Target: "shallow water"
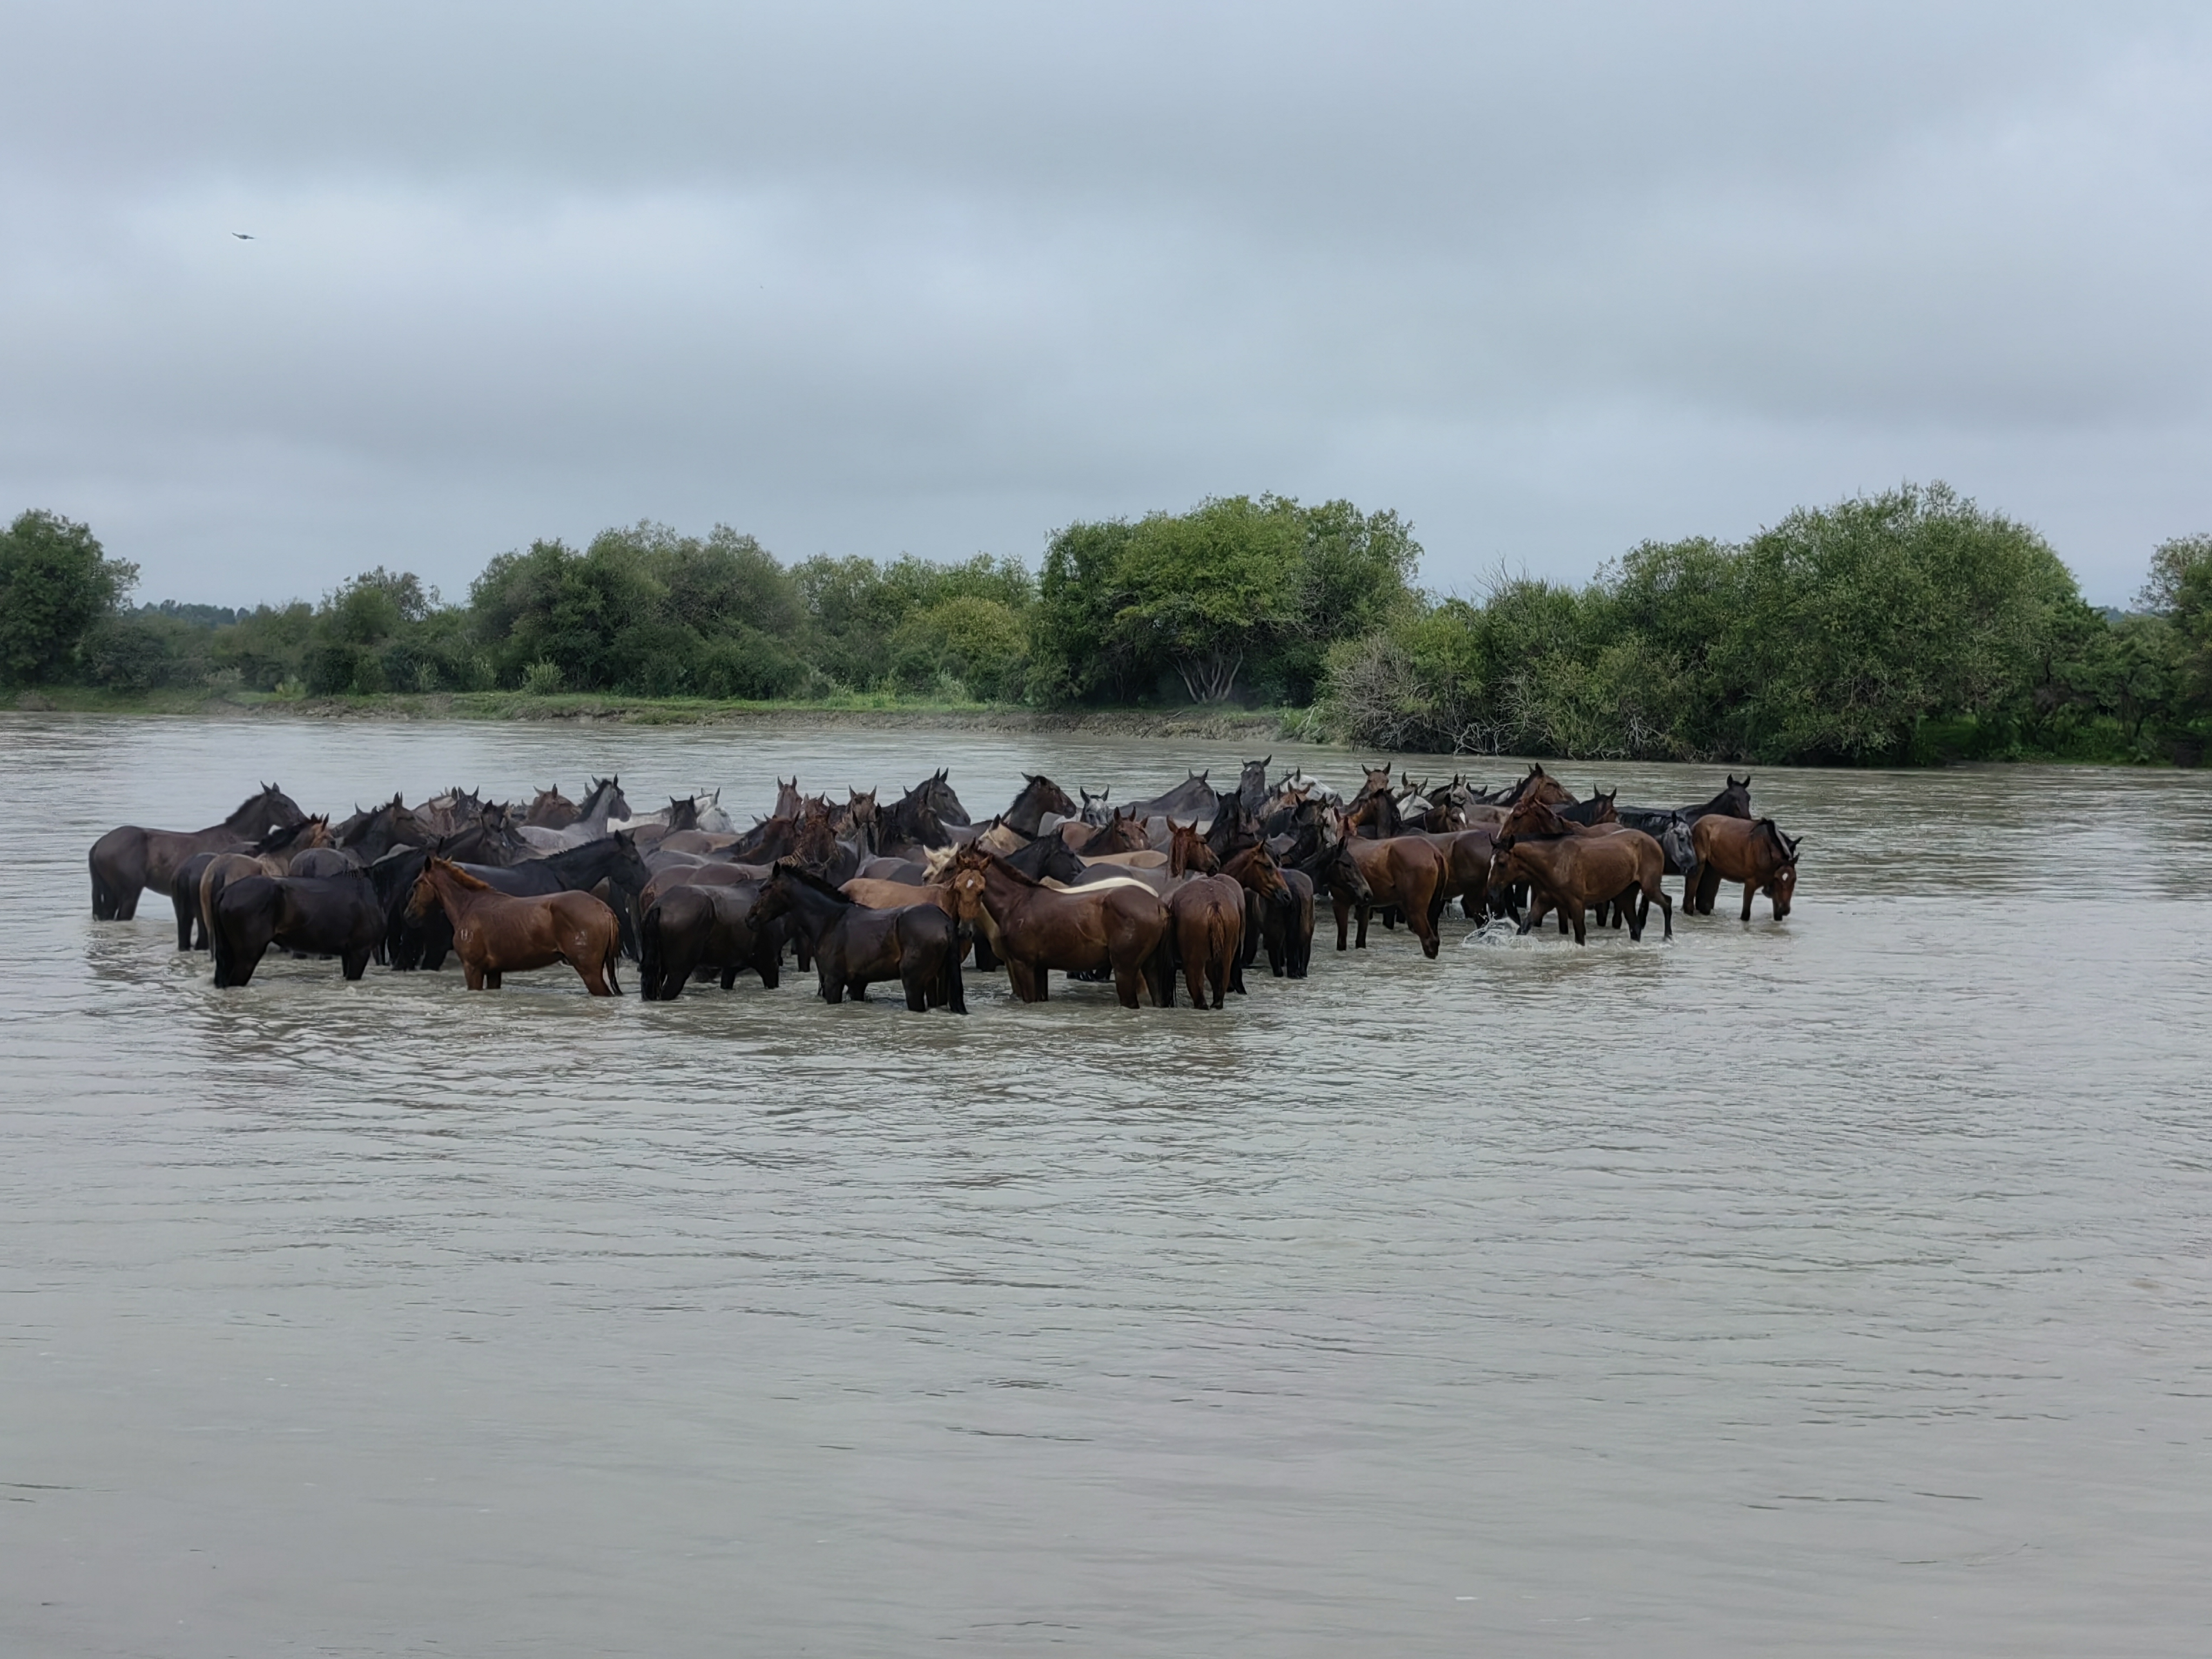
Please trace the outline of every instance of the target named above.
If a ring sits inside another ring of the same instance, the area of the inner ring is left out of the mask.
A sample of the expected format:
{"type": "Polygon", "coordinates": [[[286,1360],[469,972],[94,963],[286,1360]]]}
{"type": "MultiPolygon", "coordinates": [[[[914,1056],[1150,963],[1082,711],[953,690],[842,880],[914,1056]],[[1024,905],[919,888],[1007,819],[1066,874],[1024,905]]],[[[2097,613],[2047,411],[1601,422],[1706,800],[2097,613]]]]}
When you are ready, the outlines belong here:
{"type": "MultiPolygon", "coordinates": [[[[618,769],[636,803],[708,782],[755,811],[794,769],[807,787],[906,783],[941,763],[978,814],[1002,805],[1027,769],[1127,796],[1240,757],[1218,744],[952,733],[133,721],[1,716],[0,892],[11,945],[0,989],[0,1650],[11,1654],[912,1655],[926,1644],[1110,1654],[2198,1654],[2212,1617],[2212,778],[2023,769],[1920,774],[1759,773],[1754,799],[1807,843],[1795,914],[1683,921],[1673,943],[1478,937],[1454,916],[1435,963],[1398,932],[1291,985],[1259,973],[1226,1014],[1120,1011],[1095,987],[1026,1009],[971,972],[969,1019],[816,1002],[810,975],[657,1005],[592,1002],[564,969],[471,998],[452,973],[340,981],[332,964],[271,961],[248,991],[215,993],[155,896],[128,925],[89,920],[83,849],[115,822],[212,823],[266,777],[315,810],[464,782],[501,795],[618,769]]],[[[1642,802],[1704,799],[1714,769],[1566,766],[1642,802]]],[[[1350,756],[1298,750],[1309,769],[1350,781],[1350,756]]]]}

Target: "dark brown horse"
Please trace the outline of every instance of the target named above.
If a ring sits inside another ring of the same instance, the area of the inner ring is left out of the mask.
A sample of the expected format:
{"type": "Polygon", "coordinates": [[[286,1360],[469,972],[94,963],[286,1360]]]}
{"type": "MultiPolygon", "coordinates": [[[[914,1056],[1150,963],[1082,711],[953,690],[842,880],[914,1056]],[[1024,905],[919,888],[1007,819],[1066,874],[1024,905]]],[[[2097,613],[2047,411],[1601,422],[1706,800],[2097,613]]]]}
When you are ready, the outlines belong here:
{"type": "MultiPolygon", "coordinates": [[[[1504,878],[1526,881],[1538,897],[1561,911],[1578,945],[1586,944],[1586,912],[1594,903],[1601,911],[1617,902],[1624,907],[1632,939],[1640,939],[1651,902],[1660,904],[1665,917],[1665,936],[1671,939],[1672,904],[1661,885],[1665,860],[1656,841],[1643,832],[1619,826],[1587,828],[1569,823],[1533,793],[1522,798],[1498,837],[1496,850],[1504,878]]],[[[1533,909],[1521,927],[1524,933],[1535,925],[1539,912],[1533,909]]]]}
{"type": "Polygon", "coordinates": [[[1446,902],[1457,897],[1466,919],[1480,921],[1485,916],[1492,878],[1495,832],[1489,829],[1469,829],[1443,832],[1423,832],[1444,858],[1443,896],[1446,902]]]}
{"type": "Polygon", "coordinates": [[[274,830],[299,823],[307,815],[274,784],[265,784],[222,823],[195,832],[168,831],[128,825],[106,832],[94,845],[88,854],[93,915],[99,920],[131,920],[141,895],[147,887],[169,893],[178,868],[194,854],[225,851],[261,840],[274,830]]]}
{"type": "Polygon", "coordinates": [[[564,829],[575,823],[580,816],[577,805],[561,793],[556,785],[538,791],[522,821],[533,828],[564,829]]]}
{"type": "Polygon", "coordinates": [[[1754,894],[1764,892],[1771,899],[1773,919],[1786,919],[1792,905],[1801,838],[1786,837],[1770,817],[1749,820],[1713,814],[1700,817],[1692,828],[1692,840],[1698,860],[1695,914],[1711,915],[1723,879],[1743,883],[1741,921],[1750,921],[1754,894]]]}
{"type": "Polygon", "coordinates": [[[1173,994],[1169,912],[1159,897],[1142,884],[1130,879],[1066,893],[1042,886],[983,848],[967,848],[954,857],[947,876],[961,919],[983,929],[996,955],[1006,963],[1012,991],[1024,1003],[1046,1000],[1049,970],[1085,971],[1110,967],[1121,1006],[1137,1007],[1140,987],[1148,990],[1158,1006],[1172,1006],[1173,994]]]}
{"type": "Polygon", "coordinates": [[[781,937],[773,927],[755,925],[758,884],[724,887],[676,887],[645,912],[641,921],[640,994],[647,1000],[675,1000],[701,967],[720,971],[722,989],[731,990],[740,970],[756,971],[765,988],[775,988],[780,982],[781,937]]]}
{"type": "Polygon", "coordinates": [[[1273,976],[1304,979],[1308,974],[1315,918],[1314,883],[1305,873],[1280,866],[1266,844],[1258,844],[1235,854],[1223,864],[1222,873],[1237,878],[1247,889],[1248,908],[1245,964],[1249,964],[1257,945],[1265,947],[1273,976]],[[1256,942],[1252,936],[1256,921],[1256,942]]]}
{"type": "Polygon", "coordinates": [[[563,962],[573,967],[593,996],[619,995],[622,990],[614,975],[620,955],[621,927],[611,908],[587,893],[568,891],[525,897],[507,896],[444,859],[428,858],[407,906],[408,917],[419,923],[434,905],[443,909],[453,925],[454,948],[462,961],[467,988],[499,990],[506,971],[526,971],[563,962]]]}
{"type": "Polygon", "coordinates": [[[790,860],[777,862],[753,912],[757,923],[787,918],[787,925],[805,939],[811,952],[822,998],[834,1006],[848,995],[863,1001],[870,982],[896,979],[903,986],[908,1009],[917,1013],[940,1007],[961,1015],[967,1012],[960,966],[963,948],[956,921],[935,904],[917,904],[890,910],[872,909],[856,902],[804,866],[790,860]]]}

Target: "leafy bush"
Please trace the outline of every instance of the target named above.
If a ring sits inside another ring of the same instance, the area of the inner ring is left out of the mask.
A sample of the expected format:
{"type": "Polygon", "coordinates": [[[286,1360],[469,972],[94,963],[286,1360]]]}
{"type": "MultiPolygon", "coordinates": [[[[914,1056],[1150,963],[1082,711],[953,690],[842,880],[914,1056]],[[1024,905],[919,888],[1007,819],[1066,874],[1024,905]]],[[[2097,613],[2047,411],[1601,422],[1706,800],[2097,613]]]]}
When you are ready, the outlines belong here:
{"type": "Polygon", "coordinates": [[[107,558],[88,527],[49,513],[31,510],[20,514],[0,537],[0,683],[32,684],[64,679],[76,672],[88,632],[115,611],[137,579],[136,566],[107,558]]]}

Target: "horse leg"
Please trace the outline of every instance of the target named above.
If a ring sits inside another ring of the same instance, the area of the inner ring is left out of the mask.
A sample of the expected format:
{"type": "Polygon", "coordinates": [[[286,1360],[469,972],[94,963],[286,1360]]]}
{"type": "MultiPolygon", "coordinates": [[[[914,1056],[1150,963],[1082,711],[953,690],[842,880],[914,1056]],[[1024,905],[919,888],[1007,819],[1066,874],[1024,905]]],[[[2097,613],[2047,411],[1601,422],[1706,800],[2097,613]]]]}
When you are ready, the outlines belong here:
{"type": "Polygon", "coordinates": [[[1687,908],[1695,915],[1711,915],[1717,899],[1721,880],[1719,872],[1707,862],[1700,866],[1695,902],[1687,908]]]}
{"type": "Polygon", "coordinates": [[[1747,878],[1743,882],[1743,893],[1740,921],[1747,924],[1752,919],[1753,902],[1756,892],[1756,886],[1753,880],[1747,878]]]}
{"type": "MultiPolygon", "coordinates": [[[[180,951],[191,951],[198,915],[197,896],[173,886],[172,892],[173,906],[177,928],[177,950],[180,951]]],[[[95,917],[99,912],[95,903],[95,917]]]]}
{"type": "Polygon", "coordinates": [[[1672,939],[1672,904],[1664,890],[1662,882],[1655,878],[1650,885],[1645,903],[1645,913],[1648,917],[1648,905],[1655,902],[1662,908],[1664,922],[1664,939],[1672,939]]]}
{"type": "Polygon", "coordinates": [[[342,975],[346,981],[359,981],[363,977],[370,953],[368,950],[343,953],[341,958],[342,975]]]}
{"type": "Polygon", "coordinates": [[[1135,1009],[1140,1006],[1139,991],[1146,977],[1142,963],[1117,963],[1114,965],[1114,978],[1118,1002],[1125,1008],[1135,1009]]]}
{"type": "Polygon", "coordinates": [[[909,1012],[920,1013],[929,1012],[929,974],[906,969],[902,963],[902,981],[904,987],[906,1005],[909,1012]]]}
{"type": "MultiPolygon", "coordinates": [[[[1578,900],[1571,905],[1571,910],[1574,938],[1577,945],[1586,945],[1584,907],[1578,900]]],[[[1566,921],[1570,914],[1570,908],[1563,906],[1561,910],[1562,933],[1566,931],[1566,921]]]]}
{"type": "Polygon", "coordinates": [[[1367,948],[1369,923],[1373,909],[1371,905],[1362,903],[1357,907],[1357,932],[1355,948],[1363,950],[1367,948]]]}
{"type": "Polygon", "coordinates": [[[484,988],[495,992],[501,990],[503,985],[503,971],[496,969],[488,968],[483,970],[483,977],[484,988]]]}
{"type": "Polygon", "coordinates": [[[1337,933],[1336,950],[1340,952],[1347,950],[1347,927],[1349,907],[1346,901],[1332,894],[1332,904],[1335,916],[1337,933]]]}

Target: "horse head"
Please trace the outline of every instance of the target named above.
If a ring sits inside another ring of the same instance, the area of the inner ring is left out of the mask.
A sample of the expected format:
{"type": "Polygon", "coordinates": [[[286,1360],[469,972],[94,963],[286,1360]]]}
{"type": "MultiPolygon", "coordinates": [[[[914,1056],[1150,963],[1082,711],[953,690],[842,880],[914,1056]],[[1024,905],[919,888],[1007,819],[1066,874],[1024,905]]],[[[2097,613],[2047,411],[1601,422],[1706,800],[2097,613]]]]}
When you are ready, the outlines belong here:
{"type": "Polygon", "coordinates": [[[1170,832],[1169,869],[1171,877],[1179,878],[1192,870],[1208,874],[1218,872],[1220,868],[1219,860],[1198,831],[1195,821],[1188,824],[1179,824],[1170,817],[1167,821],[1170,832]]]}
{"type": "Polygon", "coordinates": [[[1493,847],[1499,851],[1508,850],[1522,838],[1551,839],[1571,834],[1571,827],[1554,809],[1553,805],[1532,793],[1517,803],[1504,819],[1493,840],[1493,847]]]}

